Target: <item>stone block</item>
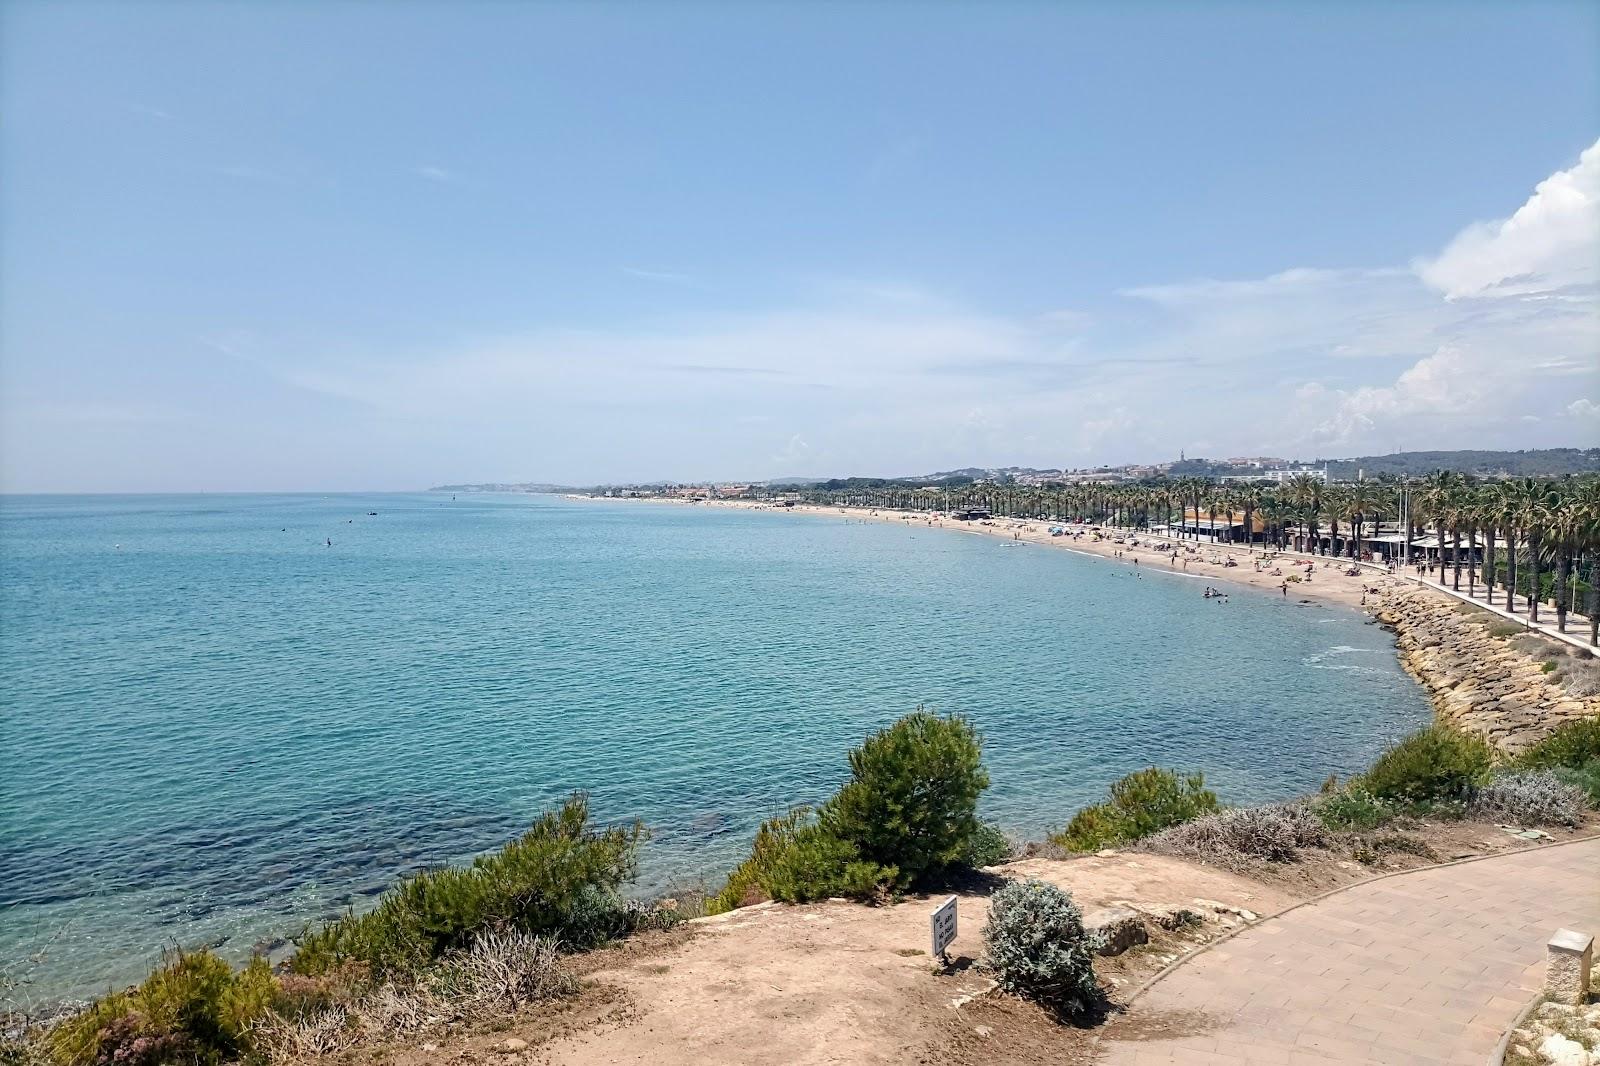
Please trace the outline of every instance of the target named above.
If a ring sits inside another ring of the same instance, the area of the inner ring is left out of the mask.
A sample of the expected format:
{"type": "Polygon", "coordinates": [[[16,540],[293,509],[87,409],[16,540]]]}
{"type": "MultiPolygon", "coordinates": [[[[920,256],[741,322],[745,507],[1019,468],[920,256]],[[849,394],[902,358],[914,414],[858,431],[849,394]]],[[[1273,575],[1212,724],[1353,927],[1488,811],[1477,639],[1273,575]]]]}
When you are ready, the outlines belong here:
{"type": "Polygon", "coordinates": [[[1113,906],[1096,911],[1085,917],[1085,926],[1087,930],[1098,935],[1100,939],[1098,954],[1107,957],[1119,955],[1136,946],[1149,942],[1149,931],[1143,919],[1136,911],[1126,907],[1113,906]]]}
{"type": "Polygon", "coordinates": [[[1581,1007],[1587,1000],[1593,957],[1593,937],[1589,934],[1563,928],[1557,931],[1548,944],[1545,994],[1552,1002],[1581,1007]]]}

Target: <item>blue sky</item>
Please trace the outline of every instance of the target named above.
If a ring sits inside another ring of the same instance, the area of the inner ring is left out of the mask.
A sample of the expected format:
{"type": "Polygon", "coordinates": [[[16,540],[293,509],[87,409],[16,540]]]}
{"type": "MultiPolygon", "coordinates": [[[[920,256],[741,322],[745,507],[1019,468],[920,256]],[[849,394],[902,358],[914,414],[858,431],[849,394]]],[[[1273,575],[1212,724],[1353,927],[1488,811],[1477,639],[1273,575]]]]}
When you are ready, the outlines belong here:
{"type": "Polygon", "coordinates": [[[8,3],[0,31],[0,486],[9,491],[400,489],[459,480],[622,480],[915,473],[974,463],[1076,466],[1200,454],[1340,455],[1422,448],[1593,445],[1600,436],[1600,9],[1592,4],[934,4],[85,4],[8,3]]]}

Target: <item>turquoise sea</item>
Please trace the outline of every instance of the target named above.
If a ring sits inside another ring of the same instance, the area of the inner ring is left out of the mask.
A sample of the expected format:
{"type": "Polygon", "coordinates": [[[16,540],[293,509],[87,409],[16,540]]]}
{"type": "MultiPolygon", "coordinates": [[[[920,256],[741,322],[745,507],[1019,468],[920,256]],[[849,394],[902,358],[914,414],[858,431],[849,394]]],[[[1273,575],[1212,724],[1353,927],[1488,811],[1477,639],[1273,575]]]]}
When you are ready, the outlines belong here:
{"type": "Polygon", "coordinates": [[[493,847],[573,789],[589,790],[601,819],[644,818],[651,828],[640,892],[716,876],[738,860],[763,816],[828,794],[843,777],[848,747],[918,704],[969,715],[983,731],[992,782],[984,814],[1018,833],[1054,828],[1121,774],[1152,763],[1199,769],[1234,803],[1282,798],[1359,767],[1385,742],[1428,718],[1425,696],[1397,665],[1389,635],[1354,612],[1238,590],[1224,603],[1203,598],[1198,580],[960,532],[799,515],[508,495],[29,496],[0,498],[0,961],[43,955],[23,968],[34,999],[89,994],[139,978],[163,946],[211,944],[234,957],[376,895],[402,874],[493,847]]]}

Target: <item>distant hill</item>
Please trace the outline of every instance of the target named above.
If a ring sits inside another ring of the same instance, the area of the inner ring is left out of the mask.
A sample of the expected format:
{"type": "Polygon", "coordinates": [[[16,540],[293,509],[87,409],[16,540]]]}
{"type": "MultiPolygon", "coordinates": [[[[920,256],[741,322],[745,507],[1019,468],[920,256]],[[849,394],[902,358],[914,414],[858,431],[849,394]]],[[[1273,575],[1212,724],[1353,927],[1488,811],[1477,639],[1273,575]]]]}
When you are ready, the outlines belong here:
{"type": "MultiPolygon", "coordinates": [[[[1466,450],[1406,452],[1326,461],[1330,476],[1339,480],[1353,480],[1359,471],[1365,476],[1420,476],[1440,469],[1489,477],[1545,477],[1600,472],[1600,448],[1581,449],[1560,448],[1517,451],[1466,450]]],[[[1315,465],[1323,465],[1324,460],[1317,460],[1315,465]]]]}
{"type": "Polygon", "coordinates": [[[450,484],[431,487],[428,491],[439,492],[512,492],[535,493],[562,493],[586,491],[577,487],[543,483],[475,483],[473,484],[450,484]]]}

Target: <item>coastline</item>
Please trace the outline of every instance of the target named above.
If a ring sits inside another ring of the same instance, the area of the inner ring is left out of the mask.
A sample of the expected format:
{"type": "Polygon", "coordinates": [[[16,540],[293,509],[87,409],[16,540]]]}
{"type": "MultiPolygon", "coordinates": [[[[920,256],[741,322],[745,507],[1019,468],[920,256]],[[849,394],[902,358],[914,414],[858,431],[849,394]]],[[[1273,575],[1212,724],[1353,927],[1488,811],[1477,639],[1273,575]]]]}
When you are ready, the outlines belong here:
{"type": "MultiPolygon", "coordinates": [[[[1399,661],[1427,692],[1437,718],[1478,734],[1507,755],[1517,754],[1566,721],[1600,714],[1600,697],[1567,690],[1560,667],[1552,671],[1549,663],[1582,658],[1584,653],[1539,636],[1497,632],[1495,615],[1370,565],[1349,576],[1348,560],[1158,536],[1071,523],[1009,518],[993,519],[987,524],[933,517],[923,512],[803,504],[787,507],[745,500],[693,501],[648,497],[613,502],[677,504],[855,519],[936,528],[1074,552],[1123,566],[1194,578],[1221,587],[1241,585],[1301,603],[1321,602],[1359,610],[1393,631],[1399,661]],[[1068,528],[1074,536],[1050,536],[1051,526],[1068,528]],[[1301,581],[1284,585],[1289,574],[1299,574],[1301,581]]],[[[606,497],[570,496],[592,502],[606,497]]]]}

